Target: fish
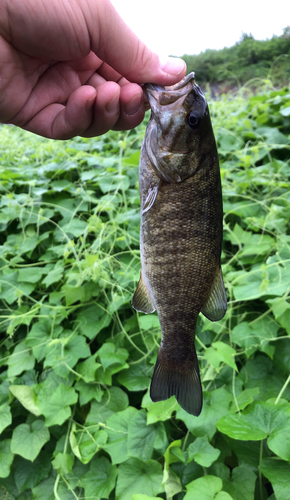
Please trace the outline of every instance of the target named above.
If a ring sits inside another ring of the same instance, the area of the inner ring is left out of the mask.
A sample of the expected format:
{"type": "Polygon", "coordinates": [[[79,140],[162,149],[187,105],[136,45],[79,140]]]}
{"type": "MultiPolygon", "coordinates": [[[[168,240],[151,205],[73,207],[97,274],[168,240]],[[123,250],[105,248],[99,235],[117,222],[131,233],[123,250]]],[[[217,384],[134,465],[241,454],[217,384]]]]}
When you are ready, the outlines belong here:
{"type": "Polygon", "coordinates": [[[145,87],[151,110],[151,115],[140,152],[139,179],[141,214],[140,239],[140,254],[141,266],[140,279],[132,300],[132,305],[135,310],[148,314],[157,310],[161,328],[161,340],[150,388],[150,396],[153,402],[163,401],[174,395],[182,408],[191,415],[198,416],[202,409],[202,391],[198,360],[195,348],[195,333],[198,316],[200,312],[211,321],[217,321],[225,317],[227,302],[221,267],[221,254],[223,217],[222,194],[218,154],[207,102],[200,88],[195,82],[195,73],[191,72],[175,85],[164,87],[148,83],[145,87]]]}

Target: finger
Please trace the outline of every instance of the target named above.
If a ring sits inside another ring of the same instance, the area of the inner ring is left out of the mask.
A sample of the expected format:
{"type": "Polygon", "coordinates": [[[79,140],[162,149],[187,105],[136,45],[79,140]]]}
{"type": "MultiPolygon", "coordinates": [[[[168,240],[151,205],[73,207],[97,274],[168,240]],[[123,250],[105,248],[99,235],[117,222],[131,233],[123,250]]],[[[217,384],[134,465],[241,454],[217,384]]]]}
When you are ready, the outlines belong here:
{"type": "Polygon", "coordinates": [[[23,128],[27,130],[52,139],[56,139],[65,140],[73,137],[77,135],[82,135],[89,127],[93,118],[93,109],[96,96],[96,89],[90,86],[82,86],[73,92],[69,98],[66,105],[59,104],[55,103],[48,106],[36,114],[23,128]]]}
{"type": "Polygon", "coordinates": [[[126,130],[134,128],[141,123],[144,117],[145,109],[145,105],[143,92],[140,86],[136,84],[127,84],[121,87],[120,98],[120,115],[118,121],[113,128],[115,130],[126,130]]]}
{"type": "Polygon", "coordinates": [[[80,4],[88,27],[91,39],[91,48],[100,58],[131,82],[141,83],[152,82],[162,85],[169,85],[177,82],[185,75],[186,69],[186,65],[181,59],[171,58],[167,61],[161,62],[158,56],[149,50],[138,38],[123,21],[109,0],[81,0],[80,4]],[[94,14],[98,9],[98,18],[94,14]]]}

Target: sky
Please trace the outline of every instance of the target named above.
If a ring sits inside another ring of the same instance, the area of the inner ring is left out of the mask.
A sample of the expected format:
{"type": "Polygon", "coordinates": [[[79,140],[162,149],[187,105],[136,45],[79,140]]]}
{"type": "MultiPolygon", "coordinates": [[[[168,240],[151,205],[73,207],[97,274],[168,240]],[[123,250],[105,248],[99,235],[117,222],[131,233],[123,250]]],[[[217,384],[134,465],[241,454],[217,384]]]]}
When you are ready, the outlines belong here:
{"type": "Polygon", "coordinates": [[[255,39],[262,39],[271,38],[274,34],[278,36],[282,34],[285,27],[290,24],[290,0],[244,0],[237,2],[233,0],[145,0],[141,1],[135,0],[110,0],[126,23],[150,49],[156,52],[163,57],[170,55],[179,56],[186,54],[197,54],[207,49],[218,49],[231,46],[241,39],[242,33],[252,34],[255,39]]]}

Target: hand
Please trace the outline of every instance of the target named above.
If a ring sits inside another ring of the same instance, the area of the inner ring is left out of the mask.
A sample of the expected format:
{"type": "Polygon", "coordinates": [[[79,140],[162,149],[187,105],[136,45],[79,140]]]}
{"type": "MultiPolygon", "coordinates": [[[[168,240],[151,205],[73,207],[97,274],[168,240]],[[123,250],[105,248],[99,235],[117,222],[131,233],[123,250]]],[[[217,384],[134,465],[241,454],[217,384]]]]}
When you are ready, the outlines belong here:
{"type": "Polygon", "coordinates": [[[52,139],[67,139],[77,135],[88,137],[103,134],[110,129],[123,130],[134,128],[143,120],[145,108],[143,93],[140,84],[150,82],[162,85],[170,85],[179,81],[185,75],[186,65],[179,59],[170,59],[162,66],[157,55],[151,52],[124,23],[109,0],[0,0],[0,123],[12,123],[27,130],[52,139]]]}

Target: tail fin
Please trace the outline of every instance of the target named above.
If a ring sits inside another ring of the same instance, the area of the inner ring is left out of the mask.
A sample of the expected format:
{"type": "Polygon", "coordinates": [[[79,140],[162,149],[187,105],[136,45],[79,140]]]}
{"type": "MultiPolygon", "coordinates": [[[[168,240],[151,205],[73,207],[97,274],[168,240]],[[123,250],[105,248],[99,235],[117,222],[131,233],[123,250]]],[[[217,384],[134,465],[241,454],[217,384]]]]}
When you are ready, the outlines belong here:
{"type": "Polygon", "coordinates": [[[163,401],[174,395],[182,408],[190,414],[197,416],[201,413],[202,405],[202,391],[199,373],[198,362],[196,354],[195,355],[195,359],[193,360],[191,369],[184,371],[178,371],[175,369],[162,364],[159,358],[157,359],[150,387],[150,396],[153,402],[163,401]]]}

